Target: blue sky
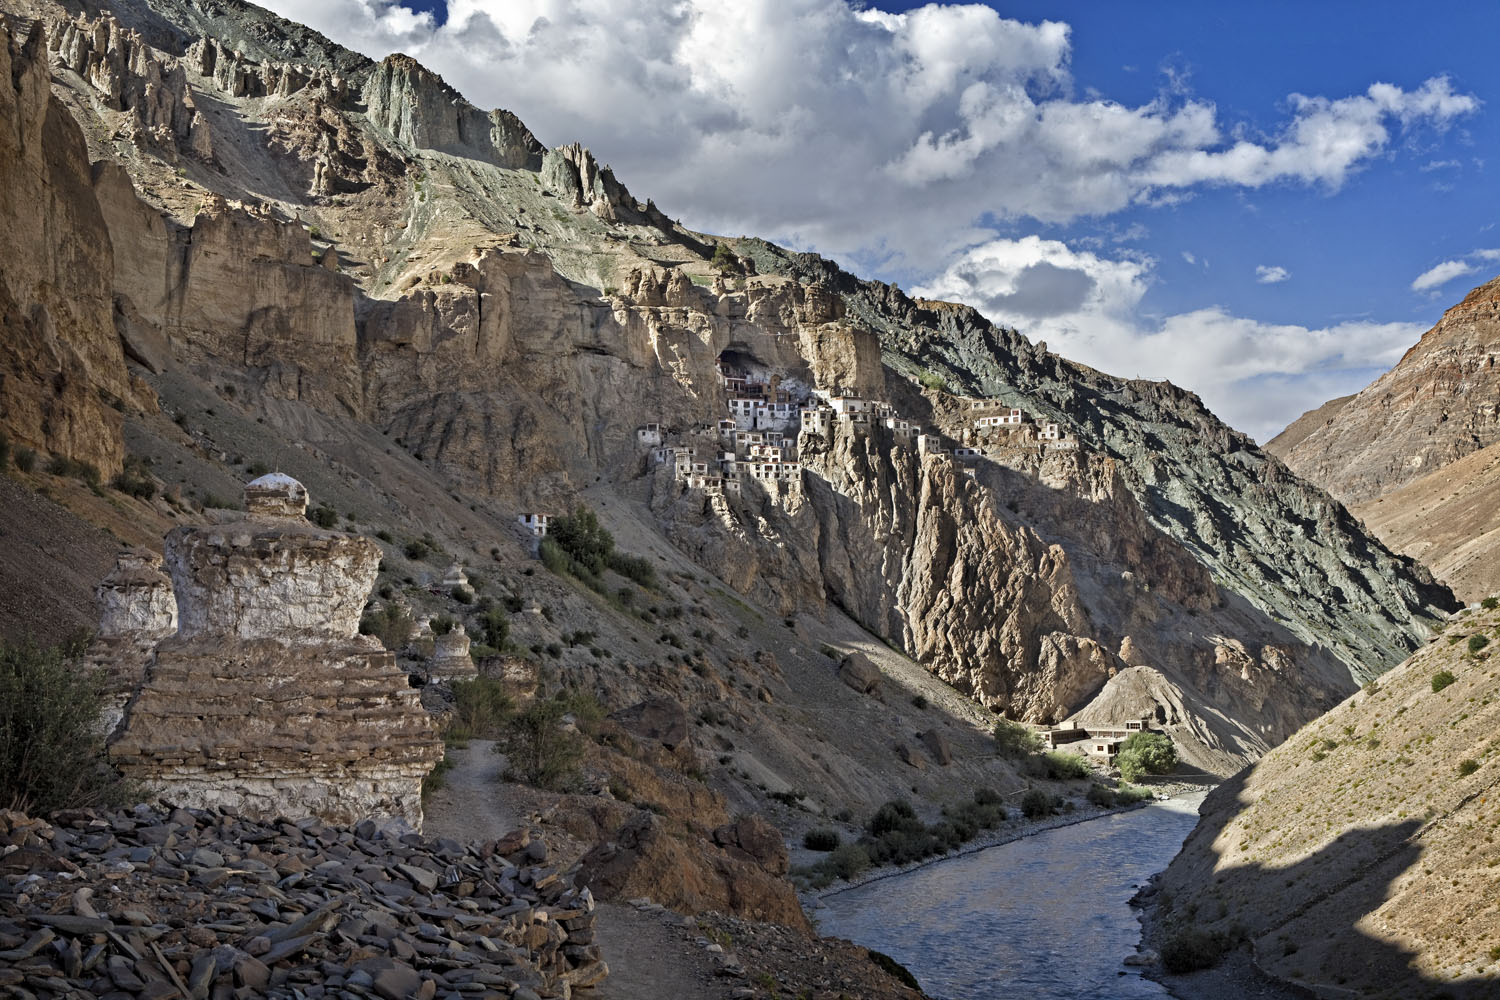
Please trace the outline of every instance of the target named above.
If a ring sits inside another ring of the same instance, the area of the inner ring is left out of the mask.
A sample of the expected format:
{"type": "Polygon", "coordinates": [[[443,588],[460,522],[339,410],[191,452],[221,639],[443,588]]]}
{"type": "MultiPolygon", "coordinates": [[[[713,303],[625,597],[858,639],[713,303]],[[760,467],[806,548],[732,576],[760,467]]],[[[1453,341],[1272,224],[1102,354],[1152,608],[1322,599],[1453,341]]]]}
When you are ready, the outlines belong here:
{"type": "Polygon", "coordinates": [[[983,8],[847,3],[843,0],[678,0],[458,0],[447,6],[385,0],[328,0],[313,11],[293,0],[267,4],[375,57],[407,50],[482,105],[512,109],[549,145],[582,140],[632,188],[691,226],[731,235],[754,234],[828,254],[859,274],[899,281],[905,289],[966,301],[1071,357],[1126,376],[1165,377],[1200,392],[1217,412],[1261,440],[1324,398],[1359,389],[1388,365],[1469,288],[1500,272],[1494,191],[1500,76],[1491,48],[1500,31],[1500,5],[1452,4],[1019,2],[983,8]]]}

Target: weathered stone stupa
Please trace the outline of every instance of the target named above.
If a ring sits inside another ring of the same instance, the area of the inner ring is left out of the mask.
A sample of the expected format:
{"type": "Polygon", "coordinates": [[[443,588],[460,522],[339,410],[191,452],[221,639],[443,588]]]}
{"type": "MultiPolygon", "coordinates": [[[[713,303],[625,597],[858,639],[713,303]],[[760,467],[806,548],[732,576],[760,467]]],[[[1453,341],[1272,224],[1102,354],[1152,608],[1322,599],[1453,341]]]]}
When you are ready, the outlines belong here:
{"type": "Polygon", "coordinates": [[[120,721],[125,704],[142,683],[149,660],[157,643],[174,633],[177,627],[177,606],[170,579],[161,569],[162,559],[148,549],[130,548],[119,552],[114,570],[94,589],[102,613],[96,637],[87,654],[89,665],[103,670],[105,703],[103,724],[106,731],[113,731],[120,721]]]}
{"type": "Polygon", "coordinates": [[[435,727],[389,652],[376,639],[357,634],[359,617],[376,577],[381,551],[365,538],[316,528],[305,520],[307,490],[292,478],[274,473],[256,480],[245,489],[246,518],[214,526],[180,526],[165,538],[166,562],[177,598],[178,632],[157,645],[143,687],[130,705],[110,756],[126,775],[158,789],[167,802],[204,808],[227,805],[259,818],[314,816],[335,822],[396,818],[421,826],[421,782],[443,754],[435,727]]]}

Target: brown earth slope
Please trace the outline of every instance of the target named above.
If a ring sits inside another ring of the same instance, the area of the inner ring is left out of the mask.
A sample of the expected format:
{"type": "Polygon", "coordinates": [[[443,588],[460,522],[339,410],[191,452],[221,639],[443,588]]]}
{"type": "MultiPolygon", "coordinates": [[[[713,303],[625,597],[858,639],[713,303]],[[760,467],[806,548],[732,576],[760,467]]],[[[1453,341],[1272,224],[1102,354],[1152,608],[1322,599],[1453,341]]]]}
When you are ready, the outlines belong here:
{"type": "Polygon", "coordinates": [[[1473,602],[1500,590],[1500,494],[1500,443],[1468,455],[1380,497],[1354,505],[1353,512],[1392,549],[1424,562],[1438,577],[1450,585],[1461,600],[1473,602]]]}
{"type": "Polygon", "coordinates": [[[1292,737],[1250,770],[1210,794],[1202,808],[1203,819],[1158,883],[1154,944],[1160,948],[1190,929],[1244,937],[1262,969],[1328,996],[1407,997],[1494,997],[1500,990],[1500,845],[1495,835],[1500,825],[1500,740],[1500,611],[1463,612],[1433,644],[1292,737]],[[1454,678],[1444,687],[1441,671],[1454,678]]]}

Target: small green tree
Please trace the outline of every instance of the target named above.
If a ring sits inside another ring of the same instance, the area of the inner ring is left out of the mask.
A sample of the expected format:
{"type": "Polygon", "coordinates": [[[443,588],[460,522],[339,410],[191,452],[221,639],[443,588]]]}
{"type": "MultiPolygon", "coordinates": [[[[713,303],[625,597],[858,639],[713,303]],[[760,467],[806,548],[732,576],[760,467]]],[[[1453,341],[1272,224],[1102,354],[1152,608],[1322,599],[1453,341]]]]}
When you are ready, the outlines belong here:
{"type": "Polygon", "coordinates": [[[716,244],[715,250],[711,262],[712,266],[722,274],[729,274],[738,272],[740,268],[738,257],[727,243],[720,242],[716,244]]]}
{"type": "Polygon", "coordinates": [[[496,744],[496,751],[505,754],[509,765],[508,773],[534,786],[561,791],[573,783],[583,754],[583,740],[575,728],[565,728],[563,720],[570,707],[563,701],[539,699],[508,720],[496,744]]]}
{"type": "Polygon", "coordinates": [[[492,606],[484,611],[479,618],[479,624],[481,631],[481,642],[498,650],[503,650],[508,640],[510,623],[506,612],[502,607],[492,606]]]}
{"type": "Polygon", "coordinates": [[[1431,688],[1434,693],[1441,691],[1456,681],[1455,675],[1448,671],[1444,670],[1435,673],[1431,679],[1431,688]]]}
{"type": "Polygon", "coordinates": [[[514,709],[513,700],[506,692],[501,681],[495,678],[480,676],[471,679],[454,681],[450,686],[454,699],[454,709],[448,721],[445,737],[452,740],[461,740],[470,738],[493,739],[500,737],[514,709]]]}
{"type": "Polygon", "coordinates": [[[80,670],[71,660],[82,654],[87,643],[81,638],[60,646],[43,649],[31,643],[18,645],[0,644],[0,806],[41,815],[58,809],[116,805],[123,800],[129,789],[105,761],[105,733],[100,725],[102,698],[99,674],[80,670]]]}
{"type": "Polygon", "coordinates": [[[1489,641],[1488,637],[1481,634],[1470,635],[1467,644],[1468,653],[1473,654],[1477,653],[1488,645],[1489,641]]]}
{"type": "Polygon", "coordinates": [[[1040,752],[1042,744],[1039,735],[1026,724],[1003,719],[996,723],[993,735],[997,752],[1002,756],[1014,759],[1023,757],[1040,752]]]}
{"type": "Polygon", "coordinates": [[[1163,734],[1150,732],[1138,732],[1131,735],[1126,739],[1116,760],[1122,776],[1127,782],[1134,782],[1146,774],[1167,774],[1177,765],[1177,753],[1170,739],[1163,734]]]}
{"type": "Polygon", "coordinates": [[[614,538],[600,523],[596,513],[584,505],[578,505],[572,513],[555,518],[549,527],[547,538],[577,567],[595,577],[604,570],[614,549],[614,538]]]}

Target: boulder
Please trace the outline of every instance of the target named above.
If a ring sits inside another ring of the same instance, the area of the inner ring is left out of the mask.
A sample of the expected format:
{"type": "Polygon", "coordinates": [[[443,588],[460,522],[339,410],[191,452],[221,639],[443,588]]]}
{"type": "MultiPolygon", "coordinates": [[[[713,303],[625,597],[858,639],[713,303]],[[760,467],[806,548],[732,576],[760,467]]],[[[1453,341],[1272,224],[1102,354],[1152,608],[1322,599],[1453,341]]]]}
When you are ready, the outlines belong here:
{"type": "Polygon", "coordinates": [[[615,713],[610,717],[637,738],[660,742],[667,750],[673,750],[687,743],[690,737],[690,727],[687,713],[684,707],[674,699],[666,696],[655,696],[615,713]]]}
{"type": "Polygon", "coordinates": [[[879,669],[865,653],[855,652],[847,655],[839,666],[838,676],[846,685],[863,694],[876,694],[881,686],[882,675],[879,669]]]}
{"type": "Polygon", "coordinates": [[[780,831],[759,814],[745,814],[731,823],[717,828],[713,834],[714,842],[736,856],[751,860],[773,874],[785,875],[789,867],[788,854],[780,831]]]}
{"type": "Polygon", "coordinates": [[[953,755],[951,747],[945,735],[935,728],[922,733],[918,737],[935,762],[941,766],[949,766],[953,761],[953,755]]]}

